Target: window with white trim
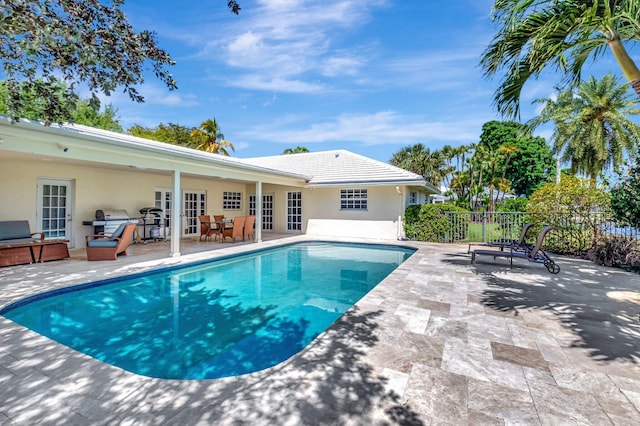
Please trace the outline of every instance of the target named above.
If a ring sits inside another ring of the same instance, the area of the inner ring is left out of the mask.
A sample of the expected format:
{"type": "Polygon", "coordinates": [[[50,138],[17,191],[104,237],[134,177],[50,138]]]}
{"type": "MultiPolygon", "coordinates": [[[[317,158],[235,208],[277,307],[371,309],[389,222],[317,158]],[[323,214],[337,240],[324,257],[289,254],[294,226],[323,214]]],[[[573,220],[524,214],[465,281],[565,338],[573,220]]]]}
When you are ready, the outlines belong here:
{"type": "Polygon", "coordinates": [[[340,192],[340,210],[367,210],[367,189],[342,189],[340,192]]]}
{"type": "Polygon", "coordinates": [[[238,192],[224,191],[223,194],[223,210],[241,210],[242,193],[238,192]]]}
{"type": "Polygon", "coordinates": [[[415,191],[410,191],[409,194],[409,204],[418,204],[418,193],[415,191]]]}

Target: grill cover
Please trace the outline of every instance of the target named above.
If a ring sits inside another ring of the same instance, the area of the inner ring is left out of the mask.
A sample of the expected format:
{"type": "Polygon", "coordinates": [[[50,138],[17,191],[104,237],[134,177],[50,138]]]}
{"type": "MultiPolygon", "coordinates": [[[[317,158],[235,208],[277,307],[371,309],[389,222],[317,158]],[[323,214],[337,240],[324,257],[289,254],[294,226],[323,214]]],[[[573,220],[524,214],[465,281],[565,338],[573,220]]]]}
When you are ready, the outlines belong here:
{"type": "Polygon", "coordinates": [[[119,221],[128,220],[129,216],[126,210],[122,209],[103,210],[99,209],[100,210],[96,210],[95,216],[97,221],[110,221],[117,220],[119,221]]]}

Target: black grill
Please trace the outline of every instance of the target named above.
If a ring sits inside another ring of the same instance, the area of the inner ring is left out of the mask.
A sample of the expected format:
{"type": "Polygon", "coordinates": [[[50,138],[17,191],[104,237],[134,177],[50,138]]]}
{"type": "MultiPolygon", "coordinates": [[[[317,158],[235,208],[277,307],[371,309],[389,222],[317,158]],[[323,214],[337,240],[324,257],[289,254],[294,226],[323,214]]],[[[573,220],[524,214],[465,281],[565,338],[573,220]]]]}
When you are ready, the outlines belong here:
{"type": "Polygon", "coordinates": [[[163,211],[161,208],[151,207],[142,207],[139,211],[142,216],[141,220],[142,232],[141,238],[144,243],[148,240],[155,240],[166,239],[166,227],[162,222],[163,211]]]}

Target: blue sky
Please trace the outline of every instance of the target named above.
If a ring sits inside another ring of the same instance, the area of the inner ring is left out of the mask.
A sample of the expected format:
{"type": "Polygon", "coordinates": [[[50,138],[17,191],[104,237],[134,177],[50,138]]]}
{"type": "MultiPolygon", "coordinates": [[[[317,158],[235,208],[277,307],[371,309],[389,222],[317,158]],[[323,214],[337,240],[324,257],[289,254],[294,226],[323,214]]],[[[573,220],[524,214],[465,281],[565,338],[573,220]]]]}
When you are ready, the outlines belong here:
{"type": "MultiPolygon", "coordinates": [[[[123,7],[135,30],[149,29],[156,32],[160,47],[168,51],[177,63],[171,70],[179,89],[170,91],[150,74],[139,90],[146,100],[144,104],[133,103],[123,94],[114,94],[109,100],[116,108],[121,122],[126,129],[134,124],[153,127],[161,122],[197,126],[206,119],[215,117],[225,136],[237,149],[232,155],[240,158],[280,154],[285,149],[301,145],[312,151],[345,149],[386,162],[401,148],[420,142],[434,151],[447,144],[455,146],[477,142],[484,122],[499,119],[492,105],[493,93],[499,80],[485,80],[478,64],[482,53],[494,34],[489,15],[493,2],[489,0],[452,0],[447,2],[384,0],[240,0],[242,11],[237,17],[227,9],[225,0],[129,0],[123,7]]],[[[559,78],[549,73],[525,87],[522,100],[522,119],[530,119],[535,112],[530,100],[550,96],[559,78]]],[[[597,66],[619,72],[609,58],[604,58],[597,66]]]]}

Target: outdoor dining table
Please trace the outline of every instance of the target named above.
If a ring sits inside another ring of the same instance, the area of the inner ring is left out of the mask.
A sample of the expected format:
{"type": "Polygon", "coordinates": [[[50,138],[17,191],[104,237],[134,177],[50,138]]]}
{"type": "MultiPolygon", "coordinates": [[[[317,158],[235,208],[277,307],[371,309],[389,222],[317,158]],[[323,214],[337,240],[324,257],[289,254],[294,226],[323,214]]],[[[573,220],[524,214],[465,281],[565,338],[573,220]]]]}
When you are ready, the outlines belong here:
{"type": "Polygon", "coordinates": [[[212,221],[208,222],[206,221],[201,222],[210,226],[210,231],[211,235],[219,235],[224,242],[223,232],[225,229],[229,229],[233,228],[233,219],[226,219],[222,221],[212,221]]]}

